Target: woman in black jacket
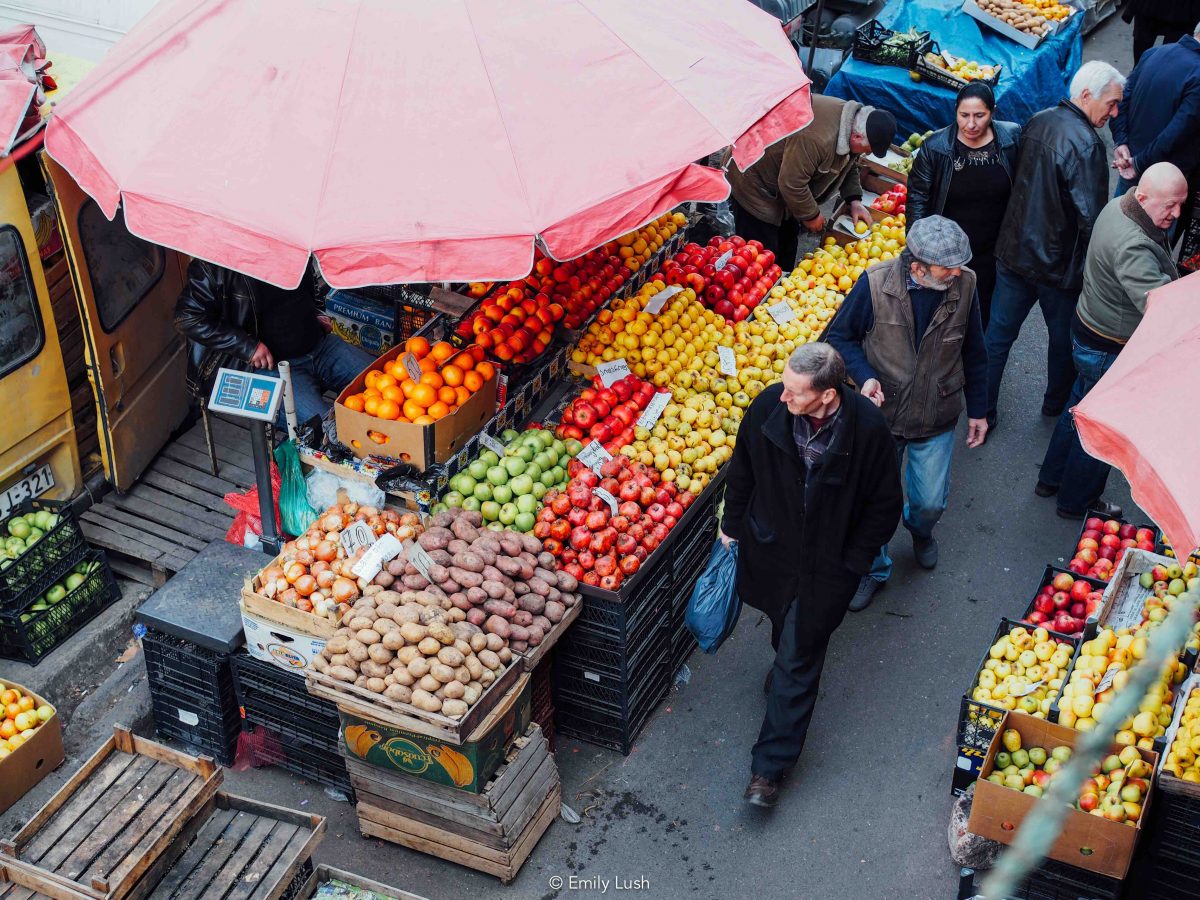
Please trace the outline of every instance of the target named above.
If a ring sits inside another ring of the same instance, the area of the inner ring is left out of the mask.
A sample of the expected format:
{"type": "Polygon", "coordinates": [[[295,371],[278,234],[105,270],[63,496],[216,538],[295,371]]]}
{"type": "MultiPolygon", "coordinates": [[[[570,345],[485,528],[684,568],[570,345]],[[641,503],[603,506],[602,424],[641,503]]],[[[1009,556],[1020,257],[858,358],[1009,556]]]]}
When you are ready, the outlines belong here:
{"type": "Polygon", "coordinates": [[[971,265],[976,274],[982,321],[986,330],[996,273],[993,251],[1011,191],[1021,129],[1016,123],[993,121],[994,95],[989,86],[980,82],[973,82],[960,89],[956,99],[956,123],[936,132],[925,141],[915,156],[909,177],[906,203],[907,225],[927,216],[941,215],[956,222],[968,235],[973,255],[971,265]]]}

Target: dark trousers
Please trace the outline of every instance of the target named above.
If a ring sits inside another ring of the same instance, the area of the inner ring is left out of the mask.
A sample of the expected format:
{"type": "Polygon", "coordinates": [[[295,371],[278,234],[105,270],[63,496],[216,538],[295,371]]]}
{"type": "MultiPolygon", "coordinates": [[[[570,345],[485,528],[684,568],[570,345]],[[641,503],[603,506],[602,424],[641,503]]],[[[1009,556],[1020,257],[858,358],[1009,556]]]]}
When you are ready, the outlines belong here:
{"type": "Polygon", "coordinates": [[[775,253],[777,263],[786,274],[790,273],[796,264],[800,226],[798,221],[787,215],[779,226],[764,222],[745,210],[732,196],[729,202],[734,215],[736,233],[747,240],[759,240],[765,248],[775,253]]]}
{"type": "Polygon", "coordinates": [[[1139,14],[1134,17],[1133,30],[1133,59],[1135,66],[1143,53],[1154,45],[1158,37],[1162,35],[1165,44],[1175,43],[1189,31],[1187,27],[1164,21],[1143,14],[1139,14]]]}
{"type": "Polygon", "coordinates": [[[991,251],[984,253],[976,253],[968,265],[976,274],[982,326],[986,332],[989,323],[992,298],[996,283],[996,260],[991,251]]]}
{"type": "Polygon", "coordinates": [[[785,618],[780,632],[767,700],[766,714],[757,741],[752,750],[752,774],[778,779],[793,767],[801,754],[818,695],[819,683],[828,644],[832,632],[814,628],[812,622],[800,612],[800,602],[793,602],[785,618]]]}

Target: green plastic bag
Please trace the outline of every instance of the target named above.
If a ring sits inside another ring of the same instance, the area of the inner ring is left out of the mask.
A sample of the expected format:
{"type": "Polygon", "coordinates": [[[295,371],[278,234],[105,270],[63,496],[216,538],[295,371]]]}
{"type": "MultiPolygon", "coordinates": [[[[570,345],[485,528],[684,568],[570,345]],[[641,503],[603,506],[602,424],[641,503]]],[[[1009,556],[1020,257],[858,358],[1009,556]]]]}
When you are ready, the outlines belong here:
{"type": "Polygon", "coordinates": [[[287,535],[296,536],[303,534],[318,517],[317,511],[312,508],[308,502],[306,485],[294,440],[289,440],[280,444],[274,451],[274,456],[281,474],[282,482],[279,498],[279,506],[283,529],[287,535]]]}

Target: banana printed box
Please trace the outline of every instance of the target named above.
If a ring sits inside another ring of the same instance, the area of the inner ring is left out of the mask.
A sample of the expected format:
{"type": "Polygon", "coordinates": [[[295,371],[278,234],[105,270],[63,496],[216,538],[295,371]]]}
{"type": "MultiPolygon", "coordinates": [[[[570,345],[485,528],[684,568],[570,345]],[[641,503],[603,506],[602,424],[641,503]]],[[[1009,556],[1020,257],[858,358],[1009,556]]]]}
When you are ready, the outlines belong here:
{"type": "Polygon", "coordinates": [[[483,735],[473,734],[469,740],[458,746],[449,746],[441,740],[340,711],[341,733],[344,753],[386,771],[415,776],[428,781],[474,793],[481,793],[502,763],[513,741],[528,730],[531,719],[531,688],[527,683],[520,697],[483,735]]]}

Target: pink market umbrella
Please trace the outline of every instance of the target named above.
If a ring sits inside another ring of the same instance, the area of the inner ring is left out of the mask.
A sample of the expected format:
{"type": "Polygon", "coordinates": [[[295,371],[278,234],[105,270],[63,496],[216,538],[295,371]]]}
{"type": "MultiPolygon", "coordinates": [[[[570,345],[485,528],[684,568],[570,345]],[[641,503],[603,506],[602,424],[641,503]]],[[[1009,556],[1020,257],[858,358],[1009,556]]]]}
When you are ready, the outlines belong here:
{"type": "Polygon", "coordinates": [[[628,0],[164,0],[125,37],[57,109],[47,131],[46,148],[112,218],[121,205],[129,229],[143,237],[286,287],[298,284],[311,252],[328,281],[339,288],[381,283],[512,279],[530,272],[535,238],[557,259],[572,258],[687,201],[718,201],[729,195],[723,172],[693,162],[732,144],[735,164],[747,168],[769,145],[810,122],[809,82],[778,21],[744,0],[691,0],[686,4],[628,0]]]}
{"type": "Polygon", "coordinates": [[[1195,413],[1195,385],[1200,383],[1200,272],[1149,292],[1145,318],[1106,374],[1073,411],[1082,446],[1090,455],[1121,469],[1130,483],[1134,500],[1162,529],[1181,559],[1200,544],[1200,455],[1200,420],[1195,413]]]}

